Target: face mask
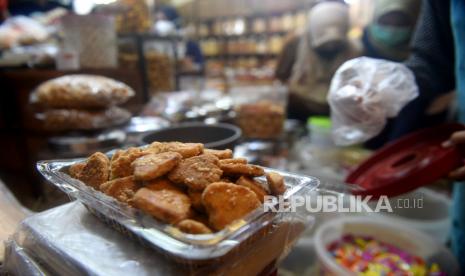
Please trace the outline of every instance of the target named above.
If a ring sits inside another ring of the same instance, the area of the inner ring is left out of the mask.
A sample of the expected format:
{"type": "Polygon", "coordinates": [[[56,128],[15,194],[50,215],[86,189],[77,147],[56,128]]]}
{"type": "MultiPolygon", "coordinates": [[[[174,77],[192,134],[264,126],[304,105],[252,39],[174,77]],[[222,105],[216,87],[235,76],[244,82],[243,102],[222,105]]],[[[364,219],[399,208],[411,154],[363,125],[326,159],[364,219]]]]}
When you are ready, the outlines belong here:
{"type": "Polygon", "coordinates": [[[315,50],[316,53],[323,58],[328,59],[333,57],[343,50],[344,49],[344,45],[345,44],[337,42],[339,43],[328,43],[317,48],[315,50]]]}
{"type": "Polygon", "coordinates": [[[377,24],[374,24],[369,27],[372,38],[380,43],[393,47],[406,43],[410,40],[411,32],[411,27],[401,27],[385,26],[377,24]]]}

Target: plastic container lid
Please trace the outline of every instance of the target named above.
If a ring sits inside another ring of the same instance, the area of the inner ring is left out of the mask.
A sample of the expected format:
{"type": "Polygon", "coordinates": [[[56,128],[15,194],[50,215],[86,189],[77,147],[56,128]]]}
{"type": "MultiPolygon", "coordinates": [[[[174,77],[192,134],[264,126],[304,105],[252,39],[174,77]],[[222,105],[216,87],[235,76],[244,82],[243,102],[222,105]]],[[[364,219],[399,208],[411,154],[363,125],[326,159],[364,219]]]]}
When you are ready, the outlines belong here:
{"type": "Polygon", "coordinates": [[[361,191],[355,191],[354,194],[361,195],[372,195],[374,199],[383,195],[390,196],[396,196],[410,191],[422,186],[428,185],[445,176],[453,170],[463,165],[463,151],[456,147],[443,148],[441,144],[449,138],[451,134],[457,131],[465,130],[465,126],[458,124],[447,124],[441,126],[418,131],[384,147],[363,163],[347,177],[346,183],[358,185],[365,189],[361,191]]]}

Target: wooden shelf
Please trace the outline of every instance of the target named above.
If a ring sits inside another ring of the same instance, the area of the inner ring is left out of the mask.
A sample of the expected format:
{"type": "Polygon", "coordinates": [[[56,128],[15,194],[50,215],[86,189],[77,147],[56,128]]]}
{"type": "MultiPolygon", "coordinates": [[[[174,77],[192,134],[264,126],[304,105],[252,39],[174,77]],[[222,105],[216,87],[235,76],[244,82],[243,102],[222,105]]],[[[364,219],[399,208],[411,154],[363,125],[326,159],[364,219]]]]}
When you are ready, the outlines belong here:
{"type": "Polygon", "coordinates": [[[225,39],[232,39],[244,37],[260,37],[278,35],[283,36],[287,35],[290,31],[268,31],[270,32],[256,33],[247,33],[241,34],[225,35],[227,34],[222,35],[218,35],[212,34],[204,36],[199,36],[198,40],[210,39],[208,38],[225,39]]]}
{"type": "Polygon", "coordinates": [[[209,56],[205,56],[206,59],[219,59],[236,58],[245,57],[245,58],[249,57],[266,58],[274,58],[278,56],[278,54],[270,53],[238,53],[236,54],[228,53],[226,54],[222,54],[209,56]]]}

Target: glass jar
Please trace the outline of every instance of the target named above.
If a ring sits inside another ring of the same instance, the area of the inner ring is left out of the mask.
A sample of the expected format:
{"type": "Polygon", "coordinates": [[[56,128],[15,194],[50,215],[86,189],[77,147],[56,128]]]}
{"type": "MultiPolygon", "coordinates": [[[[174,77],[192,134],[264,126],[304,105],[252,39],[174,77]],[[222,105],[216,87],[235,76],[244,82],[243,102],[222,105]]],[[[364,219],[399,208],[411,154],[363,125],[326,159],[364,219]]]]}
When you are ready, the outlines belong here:
{"type": "Polygon", "coordinates": [[[119,33],[148,32],[151,26],[150,14],[150,10],[145,0],[120,0],[116,3],[121,6],[121,12],[117,14],[116,19],[116,28],[119,33]]]}
{"type": "Polygon", "coordinates": [[[284,123],[286,117],[287,93],[287,88],[279,83],[275,83],[271,85],[253,86],[240,86],[232,88],[230,93],[234,103],[236,114],[236,124],[242,129],[244,137],[254,139],[271,139],[278,138],[282,134],[284,123]]]}
{"type": "Polygon", "coordinates": [[[253,24],[252,31],[259,34],[266,32],[266,20],[263,18],[257,18],[253,20],[253,24]]]}
{"type": "Polygon", "coordinates": [[[294,29],[295,27],[295,22],[294,17],[291,13],[287,13],[283,15],[281,19],[282,21],[282,30],[285,31],[289,31],[294,29]]]}
{"type": "Polygon", "coordinates": [[[160,92],[168,92],[174,90],[174,65],[175,67],[174,59],[174,55],[173,48],[171,42],[151,41],[147,41],[144,45],[144,50],[146,62],[146,66],[147,74],[149,85],[149,91],[153,94],[160,92]]]}
{"type": "Polygon", "coordinates": [[[270,39],[269,43],[269,47],[270,53],[275,54],[277,54],[281,52],[283,45],[284,42],[282,36],[278,35],[273,35],[270,39]]]}
{"type": "Polygon", "coordinates": [[[199,36],[204,37],[210,35],[210,33],[209,28],[207,24],[204,23],[199,25],[198,32],[199,36]]]}
{"type": "Polygon", "coordinates": [[[299,12],[295,15],[295,27],[296,29],[305,28],[307,23],[307,12],[303,11],[299,12]]]}

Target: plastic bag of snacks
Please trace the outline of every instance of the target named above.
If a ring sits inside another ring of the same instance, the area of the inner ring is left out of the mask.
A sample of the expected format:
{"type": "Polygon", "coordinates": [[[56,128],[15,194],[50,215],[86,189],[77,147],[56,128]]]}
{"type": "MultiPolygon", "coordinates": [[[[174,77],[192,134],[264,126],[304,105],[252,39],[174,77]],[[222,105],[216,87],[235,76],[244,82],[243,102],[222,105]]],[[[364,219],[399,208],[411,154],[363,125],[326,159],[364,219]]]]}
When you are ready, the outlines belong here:
{"type": "Polygon", "coordinates": [[[388,118],[394,118],[406,104],[417,97],[419,93],[414,76],[410,70],[402,64],[383,60],[361,57],[346,62],[339,68],[333,78],[328,96],[328,101],[331,108],[331,115],[333,126],[333,138],[338,145],[349,145],[364,142],[380,133],[384,127],[388,118]]]}
{"type": "Polygon", "coordinates": [[[242,129],[244,137],[250,138],[267,139],[276,138],[280,136],[283,130],[284,122],[286,117],[287,95],[287,89],[283,86],[277,83],[269,86],[256,86],[236,87],[231,90],[231,95],[235,106],[236,114],[236,123],[242,129]]]}
{"type": "Polygon", "coordinates": [[[94,108],[104,108],[124,103],[135,94],[132,88],[123,83],[106,77],[94,75],[67,75],[61,77],[49,80],[40,85],[32,95],[31,101],[45,107],[54,108],[75,108],[79,109],[94,108]]]}
{"type": "Polygon", "coordinates": [[[49,37],[49,33],[45,26],[44,26],[39,22],[35,20],[28,17],[22,16],[16,16],[8,19],[3,22],[0,27],[0,48],[10,48],[21,45],[30,45],[38,43],[43,42],[49,37]]]}
{"type": "Polygon", "coordinates": [[[39,115],[38,118],[43,120],[45,129],[54,131],[75,130],[88,130],[101,129],[122,124],[128,121],[131,117],[131,113],[124,109],[115,106],[102,110],[89,110],[67,109],[50,109],[39,115]]]}

